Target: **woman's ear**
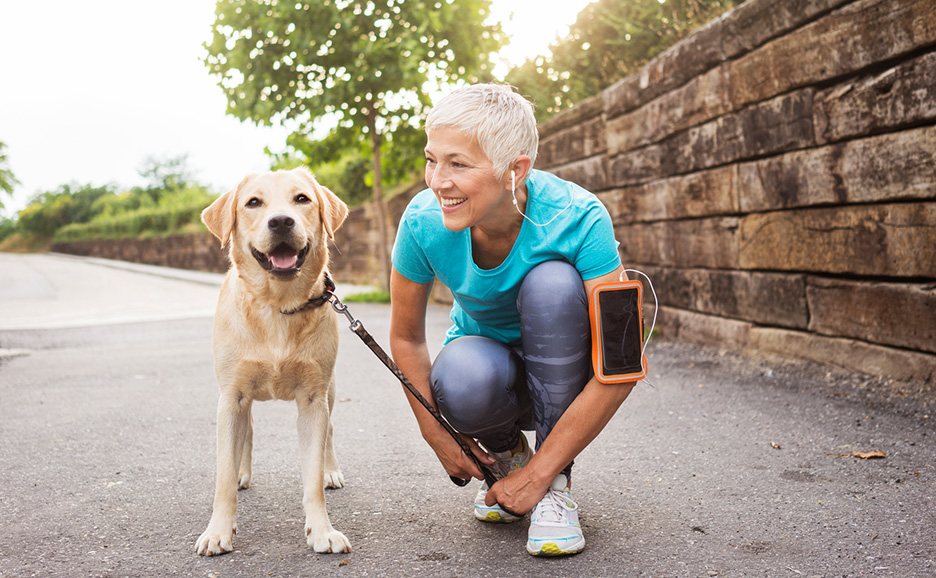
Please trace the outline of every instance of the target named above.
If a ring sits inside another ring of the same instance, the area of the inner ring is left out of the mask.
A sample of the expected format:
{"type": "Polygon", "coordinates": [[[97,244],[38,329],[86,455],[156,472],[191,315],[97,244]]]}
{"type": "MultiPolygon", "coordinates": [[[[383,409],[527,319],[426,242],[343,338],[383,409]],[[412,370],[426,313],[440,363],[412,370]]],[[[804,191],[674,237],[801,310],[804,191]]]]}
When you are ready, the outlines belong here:
{"type": "MultiPolygon", "coordinates": [[[[532,169],[532,161],[530,157],[525,155],[521,155],[510,165],[508,173],[512,172],[516,186],[519,186],[524,183],[529,174],[532,169]]],[[[509,178],[512,175],[508,175],[509,178]]]]}

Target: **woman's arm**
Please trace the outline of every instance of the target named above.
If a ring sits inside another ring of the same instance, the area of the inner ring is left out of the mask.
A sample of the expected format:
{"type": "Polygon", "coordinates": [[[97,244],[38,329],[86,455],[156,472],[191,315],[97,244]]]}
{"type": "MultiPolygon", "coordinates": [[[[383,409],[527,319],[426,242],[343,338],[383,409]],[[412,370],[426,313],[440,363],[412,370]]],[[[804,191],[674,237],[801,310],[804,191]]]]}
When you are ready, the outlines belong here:
{"type": "MultiPolygon", "coordinates": [[[[437,407],[430,386],[430,375],[431,363],[425,333],[426,312],[431,284],[416,283],[406,278],[394,268],[391,273],[390,289],[391,299],[390,349],[396,364],[420,393],[433,407],[437,407]]],[[[460,447],[450,435],[410,392],[406,391],[407,398],[417,420],[423,437],[434,451],[448,474],[464,479],[473,478],[483,479],[482,474],[472,460],[464,455],[460,447]]],[[[491,464],[495,461],[487,455],[474,440],[466,436],[462,436],[477,457],[485,464],[491,464]]]]}
{"type": "MultiPolygon", "coordinates": [[[[491,506],[496,502],[514,512],[526,512],[532,509],[545,494],[554,478],[601,432],[630,393],[636,382],[611,385],[603,384],[593,377],[561,417],[528,465],[511,473],[492,487],[484,500],[491,506]]],[[[624,269],[620,266],[616,271],[604,276],[585,282],[586,293],[590,296],[593,288],[600,283],[618,280],[624,269]]]]}

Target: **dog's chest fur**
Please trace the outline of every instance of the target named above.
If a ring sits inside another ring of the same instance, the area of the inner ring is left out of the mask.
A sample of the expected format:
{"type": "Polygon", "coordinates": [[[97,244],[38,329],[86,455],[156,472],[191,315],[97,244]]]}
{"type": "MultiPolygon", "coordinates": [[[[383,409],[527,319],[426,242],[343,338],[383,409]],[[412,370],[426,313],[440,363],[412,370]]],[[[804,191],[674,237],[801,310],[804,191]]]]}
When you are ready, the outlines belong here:
{"type": "Polygon", "coordinates": [[[229,336],[236,335],[236,344],[215,361],[219,375],[246,398],[259,401],[274,399],[295,400],[298,395],[307,395],[312,390],[322,394],[332,378],[337,350],[337,318],[329,308],[323,308],[290,316],[267,308],[244,312],[241,318],[225,322],[229,327],[216,327],[214,331],[222,331],[229,336]],[[269,316],[262,322],[247,323],[246,316],[269,316]]]}

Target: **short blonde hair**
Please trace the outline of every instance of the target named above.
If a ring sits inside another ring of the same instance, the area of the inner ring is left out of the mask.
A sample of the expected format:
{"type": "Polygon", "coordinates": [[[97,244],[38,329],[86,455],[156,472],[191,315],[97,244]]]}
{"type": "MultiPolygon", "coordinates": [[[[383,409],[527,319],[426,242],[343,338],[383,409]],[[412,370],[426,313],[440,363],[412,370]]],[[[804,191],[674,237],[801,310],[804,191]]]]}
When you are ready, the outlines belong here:
{"type": "Polygon", "coordinates": [[[510,85],[491,83],[463,86],[442,98],[428,114],[425,125],[426,133],[436,128],[454,128],[475,139],[492,164],[497,178],[503,178],[514,160],[521,155],[527,155],[535,164],[539,137],[532,104],[515,91],[510,85]]]}

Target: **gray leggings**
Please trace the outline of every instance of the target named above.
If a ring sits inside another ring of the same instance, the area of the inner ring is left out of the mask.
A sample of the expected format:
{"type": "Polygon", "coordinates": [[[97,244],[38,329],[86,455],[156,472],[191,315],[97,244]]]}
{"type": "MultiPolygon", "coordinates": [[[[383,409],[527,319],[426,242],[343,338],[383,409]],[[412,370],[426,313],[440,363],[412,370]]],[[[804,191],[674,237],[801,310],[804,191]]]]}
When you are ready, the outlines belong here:
{"type": "MultiPolygon", "coordinates": [[[[521,346],[510,346],[486,337],[467,336],[456,339],[445,346],[433,363],[430,376],[432,390],[440,411],[456,430],[477,439],[490,451],[500,452],[515,448],[522,430],[535,429],[537,450],[565,411],[584,388],[592,374],[590,332],[587,299],[581,277],[574,267],[562,261],[547,261],[531,270],[522,283],[517,302],[521,323],[521,346]]],[[[567,476],[571,470],[571,462],[564,471],[567,476]]]]}

